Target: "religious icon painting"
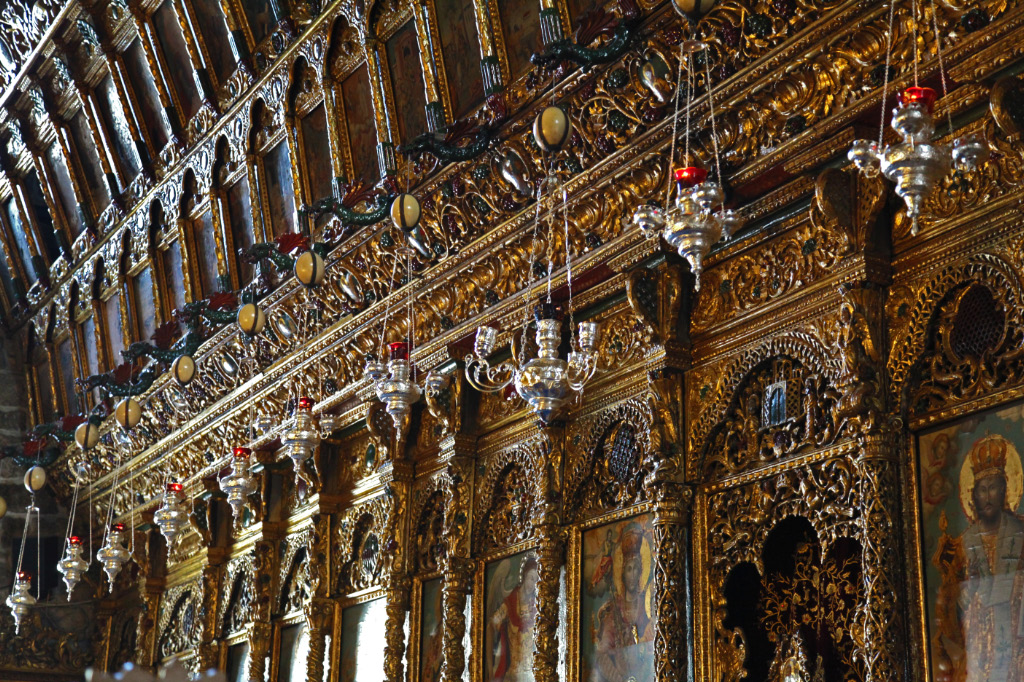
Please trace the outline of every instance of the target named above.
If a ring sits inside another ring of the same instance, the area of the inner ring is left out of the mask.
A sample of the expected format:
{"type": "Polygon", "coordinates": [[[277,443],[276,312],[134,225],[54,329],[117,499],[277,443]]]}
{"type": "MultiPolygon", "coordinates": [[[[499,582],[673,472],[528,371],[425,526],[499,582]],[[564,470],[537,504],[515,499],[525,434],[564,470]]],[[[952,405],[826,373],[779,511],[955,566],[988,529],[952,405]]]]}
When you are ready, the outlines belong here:
{"type": "Polygon", "coordinates": [[[646,514],[588,530],[582,534],[582,574],[580,580],[580,659],[581,679],[594,682],[623,682],[629,680],[649,680],[654,678],[653,543],[651,514],[646,514]]]}
{"type": "Polygon", "coordinates": [[[533,680],[534,631],[538,576],[538,566],[535,554],[529,550],[494,562],[486,566],[484,581],[484,679],[488,682],[525,682],[533,680]]]}
{"type": "Polygon", "coordinates": [[[442,651],[442,624],[441,591],[442,581],[439,577],[422,583],[419,669],[419,682],[439,682],[441,677],[442,651]]]}
{"type": "Polygon", "coordinates": [[[1024,481],[1020,454],[1024,449],[1024,405],[1017,404],[968,417],[918,436],[923,574],[930,666],[935,682],[1006,682],[1024,679],[1024,522],[1022,500],[1024,481]]]}
{"type": "Polygon", "coordinates": [[[309,637],[304,619],[281,627],[280,634],[279,654],[277,672],[277,682],[289,682],[296,679],[301,679],[305,676],[309,649],[309,637]]]}
{"type": "Polygon", "coordinates": [[[386,614],[385,599],[379,598],[344,608],[342,615],[341,655],[338,678],[339,682],[378,682],[382,679],[384,667],[384,650],[386,614]]]}

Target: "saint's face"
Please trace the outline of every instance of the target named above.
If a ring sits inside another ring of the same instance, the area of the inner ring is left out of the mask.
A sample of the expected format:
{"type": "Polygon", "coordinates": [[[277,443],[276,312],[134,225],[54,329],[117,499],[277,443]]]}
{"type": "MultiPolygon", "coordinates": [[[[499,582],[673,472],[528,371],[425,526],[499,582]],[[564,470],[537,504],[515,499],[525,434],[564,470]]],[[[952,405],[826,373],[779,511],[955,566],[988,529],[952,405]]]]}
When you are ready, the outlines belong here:
{"type": "Polygon", "coordinates": [[[1006,482],[1004,476],[990,475],[976,481],[973,490],[973,501],[979,520],[988,525],[998,522],[1001,513],[1005,506],[1006,490],[1006,482]]]}
{"type": "Polygon", "coordinates": [[[632,594],[638,592],[640,587],[640,580],[642,569],[641,557],[637,556],[626,560],[623,565],[623,583],[625,591],[632,594]]]}

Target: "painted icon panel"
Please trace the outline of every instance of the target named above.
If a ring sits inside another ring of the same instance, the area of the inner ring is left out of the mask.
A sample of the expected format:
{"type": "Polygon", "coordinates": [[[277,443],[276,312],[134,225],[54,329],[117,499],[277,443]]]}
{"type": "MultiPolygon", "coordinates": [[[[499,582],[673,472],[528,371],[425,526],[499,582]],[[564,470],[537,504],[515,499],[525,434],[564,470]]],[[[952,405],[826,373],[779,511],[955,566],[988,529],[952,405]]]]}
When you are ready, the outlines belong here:
{"type": "Polygon", "coordinates": [[[380,645],[385,639],[386,608],[384,599],[376,599],[343,609],[342,621],[341,659],[338,678],[340,682],[380,682],[384,673],[384,647],[380,645]]]}
{"type": "Polygon", "coordinates": [[[511,556],[489,564],[485,572],[484,675],[487,682],[526,682],[533,679],[534,632],[536,619],[536,607],[538,572],[537,558],[533,552],[529,551],[511,556]]]}
{"type": "Polygon", "coordinates": [[[654,678],[654,629],[652,531],[652,517],[648,514],[591,529],[583,534],[580,627],[581,679],[596,682],[620,682],[631,679],[649,680],[654,678]]]}
{"type": "Polygon", "coordinates": [[[1024,448],[1024,405],[1019,404],[975,415],[921,435],[918,439],[922,540],[929,646],[933,679],[965,682],[984,679],[999,682],[1024,679],[1024,522],[1022,500],[1024,481],[1020,453],[1024,448]]]}

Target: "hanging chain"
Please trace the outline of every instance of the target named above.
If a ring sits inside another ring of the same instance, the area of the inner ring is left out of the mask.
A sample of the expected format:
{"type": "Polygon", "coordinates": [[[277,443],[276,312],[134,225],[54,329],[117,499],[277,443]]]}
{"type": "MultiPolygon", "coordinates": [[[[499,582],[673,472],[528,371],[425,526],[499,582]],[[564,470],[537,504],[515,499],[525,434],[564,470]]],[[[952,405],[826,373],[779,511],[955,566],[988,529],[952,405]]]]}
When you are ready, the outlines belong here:
{"type": "MultiPolygon", "coordinates": [[[[934,0],[930,0],[931,6],[933,24],[936,41],[936,46],[942,89],[944,99],[948,94],[948,88],[944,57],[942,49],[942,40],[937,17],[937,10],[934,0]]],[[[954,129],[952,117],[951,108],[948,103],[944,106],[951,137],[954,133],[954,129]]]]}
{"type": "Polygon", "coordinates": [[[27,535],[30,523],[31,515],[31,511],[34,506],[34,493],[31,498],[30,504],[26,509],[26,516],[25,525],[23,529],[23,536],[18,558],[17,567],[15,574],[15,581],[17,580],[18,574],[22,572],[24,550],[27,539],[27,535]]]}
{"type": "MultiPolygon", "coordinates": [[[[672,133],[670,143],[670,149],[667,166],[666,196],[665,201],[665,209],[668,210],[670,206],[673,174],[672,172],[675,161],[675,156],[677,140],[680,104],[682,89],[683,63],[684,62],[685,50],[683,43],[680,43],[680,52],[674,100],[674,111],[672,124],[672,133]]],[[[686,91],[689,93],[689,84],[686,91]]]]}
{"type": "Polygon", "coordinates": [[[717,178],[719,183],[723,183],[720,161],[720,154],[717,133],[713,91],[711,80],[710,61],[710,53],[706,46],[704,51],[705,57],[706,84],[709,106],[712,131],[712,138],[717,178]]]}
{"type": "Polygon", "coordinates": [[[913,42],[913,50],[914,56],[913,60],[914,76],[914,83],[915,87],[919,87],[919,60],[920,62],[918,39],[918,7],[917,0],[912,0],[912,13],[911,22],[913,42]]]}
{"type": "Polygon", "coordinates": [[[881,108],[881,118],[879,130],[878,151],[881,152],[884,144],[884,136],[886,120],[886,108],[888,88],[890,81],[890,72],[893,42],[895,10],[895,5],[897,0],[891,0],[889,9],[887,43],[885,67],[883,78],[883,86],[881,108]]]}
{"type": "Polygon", "coordinates": [[[396,254],[393,264],[387,291],[385,294],[385,314],[382,327],[379,345],[380,351],[383,355],[385,349],[384,343],[391,310],[391,303],[389,299],[391,291],[394,287],[395,275],[397,271],[398,258],[396,254]]]}
{"type": "Polygon", "coordinates": [[[576,326],[574,320],[573,291],[572,288],[572,261],[570,240],[569,225],[567,214],[567,188],[563,186],[562,196],[563,200],[562,211],[564,224],[568,296],[568,306],[570,333],[570,347],[573,351],[577,349],[577,341],[576,326]]]}

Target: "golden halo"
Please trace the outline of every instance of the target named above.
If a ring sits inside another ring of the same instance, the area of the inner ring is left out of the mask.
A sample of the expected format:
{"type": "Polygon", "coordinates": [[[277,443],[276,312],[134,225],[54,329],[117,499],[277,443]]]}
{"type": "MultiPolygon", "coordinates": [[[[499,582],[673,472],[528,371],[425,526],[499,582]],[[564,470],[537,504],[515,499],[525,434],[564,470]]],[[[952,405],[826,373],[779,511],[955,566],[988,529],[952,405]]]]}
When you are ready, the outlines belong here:
{"type": "Polygon", "coordinates": [[[978,442],[986,438],[999,437],[1007,444],[1007,455],[1005,469],[1007,484],[1006,500],[1009,511],[1016,512],[1024,492],[1024,471],[1019,454],[1012,443],[1001,436],[995,435],[977,439],[967,451],[961,468],[959,482],[960,504],[969,521],[973,523],[976,519],[973,507],[972,492],[974,481],[974,475],[970,465],[970,453],[978,442]]]}

